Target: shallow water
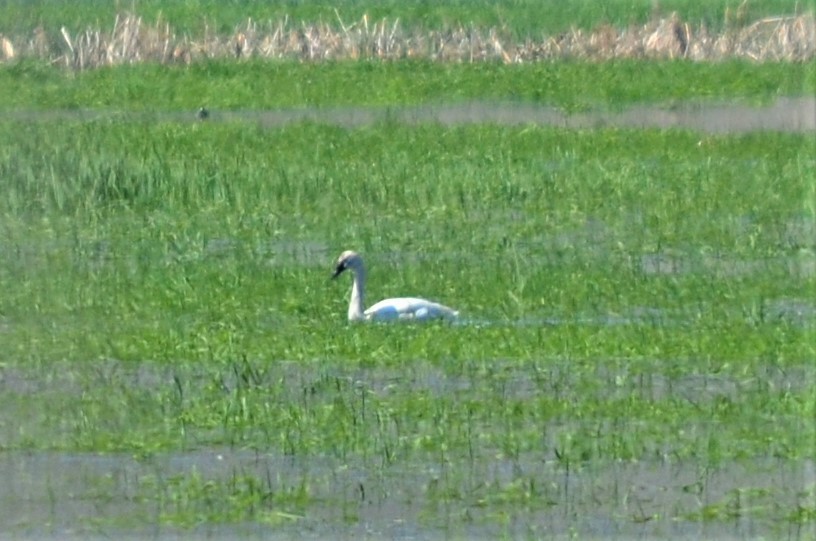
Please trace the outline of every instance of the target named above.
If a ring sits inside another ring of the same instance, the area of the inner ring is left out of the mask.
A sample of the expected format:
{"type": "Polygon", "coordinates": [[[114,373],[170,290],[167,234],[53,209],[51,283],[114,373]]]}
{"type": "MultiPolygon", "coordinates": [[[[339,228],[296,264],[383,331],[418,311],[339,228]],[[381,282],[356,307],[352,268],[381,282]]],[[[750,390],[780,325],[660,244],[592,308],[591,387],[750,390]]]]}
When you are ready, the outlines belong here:
{"type": "MultiPolygon", "coordinates": [[[[620,111],[591,111],[568,113],[554,107],[532,104],[477,101],[453,104],[394,107],[342,107],[287,109],[259,111],[225,111],[211,110],[207,122],[251,121],[267,127],[277,127],[304,121],[318,122],[347,127],[358,127],[386,121],[413,123],[433,122],[448,125],[457,125],[488,122],[503,125],[539,125],[572,128],[594,128],[609,127],[632,128],[672,128],[696,130],[708,133],[742,133],[756,131],[776,131],[796,133],[816,132],[816,96],[783,97],[768,106],[756,107],[741,104],[679,103],[668,107],[657,105],[636,105],[620,111]]],[[[144,113],[103,111],[52,110],[48,111],[12,111],[0,113],[0,118],[46,122],[66,120],[85,120],[122,119],[151,122],[167,121],[198,122],[195,111],[174,113],[144,113]]]]}
{"type": "MultiPolygon", "coordinates": [[[[816,464],[813,459],[789,460],[761,457],[707,463],[664,456],[650,460],[565,463],[554,453],[521,452],[517,458],[503,458],[489,451],[437,462],[406,459],[383,465],[382,457],[294,456],[263,450],[203,447],[179,452],[135,455],[64,452],[1,452],[0,462],[0,528],[15,539],[74,539],[148,537],[156,539],[196,538],[305,539],[429,539],[468,538],[619,539],[813,539],[816,523],[799,526],[781,518],[789,510],[816,506],[816,464]],[[271,523],[206,524],[183,531],[166,525],[163,515],[174,510],[173,483],[182,478],[224,482],[246,476],[256,480],[271,493],[288,493],[306,481],[311,498],[304,508],[295,503],[270,506],[271,523]],[[515,485],[538,494],[532,503],[490,500],[515,485]]],[[[487,364],[496,377],[485,377],[483,362],[462,366],[460,375],[423,362],[396,368],[346,368],[341,364],[327,368],[324,362],[279,362],[260,375],[262,387],[286,380],[287,401],[303,400],[303,390],[326,384],[359,393],[427,393],[440,396],[471,396],[499,384],[508,400],[576,386],[569,362],[553,361],[544,366],[497,360],[487,364]]],[[[786,367],[738,377],[714,374],[642,375],[625,360],[598,364],[595,379],[623,384],[600,386],[601,399],[626,398],[635,390],[652,399],[681,399],[697,402],[734,397],[762,385],[798,393],[816,380],[816,366],[786,367]]],[[[60,392],[80,396],[86,389],[112,383],[153,390],[172,385],[179,368],[155,363],[129,363],[111,360],[86,363],[80,370],[71,362],[48,367],[48,378],[37,369],[0,368],[0,393],[22,393],[40,401],[60,392]]],[[[0,413],[0,447],[11,446],[34,422],[8,410],[0,413]]],[[[188,367],[184,378],[187,386],[205,385],[212,380],[205,367],[188,367]]],[[[689,431],[715,432],[718,426],[687,425],[689,431]]],[[[222,384],[228,389],[239,383],[228,370],[222,384]]],[[[556,449],[557,441],[542,444],[542,449],[556,449]]],[[[544,435],[558,429],[542,427],[544,435]]]]}
{"type": "Polygon", "coordinates": [[[181,531],[161,524],[157,485],[176,476],[197,475],[206,480],[248,475],[264,480],[273,478],[272,487],[298,483],[307,477],[315,499],[306,510],[280,508],[278,524],[211,525],[186,531],[206,538],[239,537],[281,539],[291,537],[314,539],[331,538],[413,539],[474,538],[566,538],[573,534],[592,539],[704,539],[749,539],[762,538],[811,539],[816,530],[812,525],[799,528],[777,524],[756,510],[812,504],[816,471],[813,460],[789,462],[769,458],[707,466],[689,462],[647,462],[596,464],[568,470],[556,461],[526,459],[511,461],[496,460],[475,466],[474,479],[446,480],[445,465],[405,464],[373,474],[367,464],[350,464],[335,459],[314,457],[304,460],[260,452],[224,449],[203,449],[183,453],[161,454],[140,460],[131,456],[66,453],[3,453],[0,457],[0,480],[4,488],[0,503],[0,525],[16,538],[59,538],[145,536],[171,540],[181,531]],[[549,498],[549,505],[503,509],[504,520],[491,520],[491,506],[458,501],[438,502],[428,497],[440,483],[487,494],[492,486],[505,485],[517,479],[534,479],[549,498]],[[731,520],[700,520],[707,509],[728,506],[731,520]]]}

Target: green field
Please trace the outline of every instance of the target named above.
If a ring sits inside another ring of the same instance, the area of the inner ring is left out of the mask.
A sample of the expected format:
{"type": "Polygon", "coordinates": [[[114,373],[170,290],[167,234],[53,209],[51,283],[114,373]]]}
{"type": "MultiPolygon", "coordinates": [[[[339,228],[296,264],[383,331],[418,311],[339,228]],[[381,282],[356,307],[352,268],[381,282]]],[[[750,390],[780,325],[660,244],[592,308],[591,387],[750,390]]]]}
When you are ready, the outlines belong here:
{"type": "MultiPolygon", "coordinates": [[[[256,535],[356,537],[367,523],[376,537],[606,538],[610,536],[808,539],[816,520],[816,479],[812,479],[816,434],[816,156],[812,132],[759,131],[742,133],[620,128],[573,129],[535,124],[403,122],[386,115],[362,124],[320,121],[325,111],[477,103],[484,108],[529,103],[589,113],[652,103],[666,110],[732,102],[755,105],[816,93],[814,64],[647,62],[447,65],[428,63],[201,63],[186,67],[128,66],[74,73],[29,61],[0,66],[0,468],[9,490],[0,495],[0,529],[18,533],[149,533],[144,524],[193,532],[224,527],[228,537],[257,526],[256,535]],[[420,295],[448,304],[463,314],[456,324],[354,325],[345,321],[350,282],[329,279],[335,257],[344,249],[360,250],[369,266],[369,304],[390,296],[420,295]],[[277,124],[260,121],[260,113],[312,110],[315,120],[277,124]],[[69,511],[76,502],[93,506],[97,515],[69,511]],[[209,121],[194,120],[200,104],[213,110],[209,121]]],[[[0,5],[0,21],[54,24],[43,3],[0,5]]],[[[251,3],[219,3],[218,19],[228,29],[238,16],[274,17],[280,12],[251,3]]],[[[449,16],[443,8],[429,15],[385,2],[378,10],[433,25],[449,16]]],[[[501,8],[519,33],[525,1],[501,8]]],[[[166,16],[198,25],[189,1],[166,16]]],[[[489,25],[502,15],[485,5],[472,11],[489,25]]],[[[294,2],[291,11],[312,17],[326,12],[294,2]]],[[[93,2],[84,2],[71,17],[80,26],[93,2]]],[[[150,17],[163,4],[139,1],[138,10],[150,17]]],[[[590,4],[578,3],[572,16],[583,25],[590,4]]],[[[619,22],[627,12],[620,1],[608,17],[619,22]]],[[[465,13],[464,3],[447,2],[449,13],[465,13]]],[[[719,17],[726,3],[712,3],[707,12],[719,17]]],[[[347,2],[340,9],[358,11],[363,3],[347,2]]],[[[763,3],[768,13],[788,4],[763,3]]]]}

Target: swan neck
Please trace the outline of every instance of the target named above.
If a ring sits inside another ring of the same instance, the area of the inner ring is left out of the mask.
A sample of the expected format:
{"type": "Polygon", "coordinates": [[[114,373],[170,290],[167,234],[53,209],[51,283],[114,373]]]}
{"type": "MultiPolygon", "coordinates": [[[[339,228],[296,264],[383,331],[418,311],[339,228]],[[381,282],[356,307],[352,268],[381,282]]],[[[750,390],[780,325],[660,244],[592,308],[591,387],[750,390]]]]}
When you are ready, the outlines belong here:
{"type": "Polygon", "coordinates": [[[364,319],[364,290],[366,277],[364,268],[361,267],[353,272],[353,281],[350,301],[348,313],[348,317],[349,321],[358,321],[364,319]]]}

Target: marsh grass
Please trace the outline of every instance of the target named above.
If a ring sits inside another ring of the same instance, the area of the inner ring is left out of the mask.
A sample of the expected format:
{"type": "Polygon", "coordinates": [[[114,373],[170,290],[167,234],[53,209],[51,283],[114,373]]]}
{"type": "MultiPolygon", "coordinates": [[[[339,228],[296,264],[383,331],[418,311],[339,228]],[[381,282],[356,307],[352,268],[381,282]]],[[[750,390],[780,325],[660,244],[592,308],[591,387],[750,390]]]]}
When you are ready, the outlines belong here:
{"type": "Polygon", "coordinates": [[[813,287],[812,220],[807,213],[809,159],[800,136],[782,134],[708,138],[704,154],[695,134],[676,132],[572,132],[548,128],[378,126],[355,130],[306,125],[271,131],[239,125],[139,125],[116,123],[99,126],[67,123],[55,126],[10,124],[0,170],[8,182],[4,210],[5,250],[3,315],[16,323],[8,329],[10,363],[21,353],[44,359],[77,356],[139,360],[211,359],[242,353],[250,357],[311,359],[315,357],[412,360],[434,351],[438,360],[476,354],[466,344],[481,333],[496,333],[494,357],[563,354],[566,348],[577,356],[702,355],[717,339],[724,345],[716,357],[734,361],[766,351],[801,360],[807,356],[808,291],[813,287]],[[327,283],[327,266],[338,250],[354,246],[370,256],[374,295],[385,297],[423,289],[421,293],[448,302],[480,321],[511,323],[507,330],[455,329],[420,331],[415,345],[403,343],[405,331],[360,330],[345,338],[335,334],[349,285],[327,283]],[[358,350],[351,339],[366,345],[370,333],[383,339],[382,349],[358,350]],[[48,325],[48,341],[25,345],[48,325]]]}
{"type": "Polygon", "coordinates": [[[459,127],[381,125],[351,130],[306,124],[271,131],[239,124],[111,124],[7,125],[1,167],[5,180],[2,297],[4,366],[44,371],[68,361],[74,383],[47,401],[30,401],[42,388],[5,395],[10,411],[29,412],[44,429],[7,437],[4,447],[152,452],[205,445],[250,446],[292,455],[376,456],[385,462],[476,451],[516,457],[535,450],[556,461],[633,460],[666,455],[723,459],[759,455],[806,457],[813,432],[801,423],[813,409],[812,378],[775,384],[763,372],[799,370],[813,355],[813,220],[807,207],[811,161],[804,136],[771,133],[707,138],[703,148],[694,133],[483,126],[459,127]],[[346,327],[343,316],[348,284],[328,282],[330,260],[349,246],[369,256],[373,296],[420,293],[455,305],[465,316],[462,326],[346,327]],[[710,397],[683,383],[708,374],[727,383],[710,397]],[[460,381],[463,394],[448,395],[444,386],[460,381]],[[435,370],[442,389],[421,379],[435,370]],[[415,388],[401,380],[405,372],[419,378],[415,388]],[[287,372],[285,361],[307,368],[287,372]]]}
{"type": "Polygon", "coordinates": [[[119,13],[109,31],[92,27],[73,33],[62,25],[57,36],[49,36],[41,26],[30,36],[0,36],[0,61],[35,59],[77,70],[136,63],[185,64],[215,59],[281,59],[305,61],[372,60],[394,60],[417,59],[447,62],[483,62],[522,63],[553,60],[678,59],[709,61],[728,59],[748,59],[754,61],[807,61],[813,58],[816,47],[816,27],[812,13],[769,17],[748,22],[743,12],[726,18],[726,26],[720,31],[713,31],[705,24],[696,25],[685,21],[677,13],[655,18],[644,24],[622,28],[600,23],[592,30],[573,28],[549,35],[515,38],[507,28],[482,28],[460,24],[436,30],[403,26],[398,19],[370,20],[366,14],[358,21],[346,23],[338,14],[336,21],[294,23],[287,18],[260,23],[251,18],[240,24],[229,34],[213,32],[208,28],[201,36],[178,35],[165,20],[147,24],[137,14],[119,13]]]}

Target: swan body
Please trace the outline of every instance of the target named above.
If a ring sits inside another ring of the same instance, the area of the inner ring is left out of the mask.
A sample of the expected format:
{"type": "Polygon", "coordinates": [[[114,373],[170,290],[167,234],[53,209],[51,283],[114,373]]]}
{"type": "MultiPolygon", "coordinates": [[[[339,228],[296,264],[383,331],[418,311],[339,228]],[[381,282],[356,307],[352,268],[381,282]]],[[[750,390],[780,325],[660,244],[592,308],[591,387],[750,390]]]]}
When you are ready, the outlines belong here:
{"type": "Polygon", "coordinates": [[[458,312],[446,306],[422,298],[408,297],[391,298],[380,301],[364,310],[364,293],[366,277],[365,267],[360,255],[352,251],[345,251],[339,256],[332,278],[336,278],[346,270],[350,270],[353,275],[353,281],[348,312],[348,321],[383,321],[406,320],[422,321],[436,319],[454,319],[458,316],[458,312]]]}

